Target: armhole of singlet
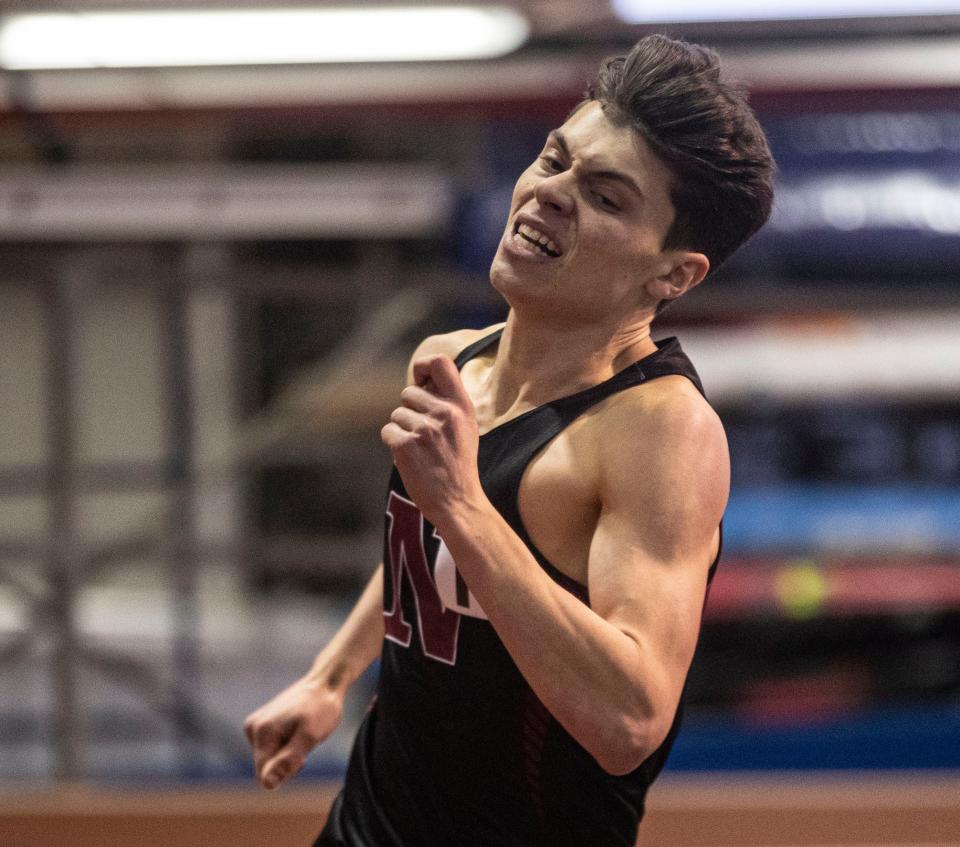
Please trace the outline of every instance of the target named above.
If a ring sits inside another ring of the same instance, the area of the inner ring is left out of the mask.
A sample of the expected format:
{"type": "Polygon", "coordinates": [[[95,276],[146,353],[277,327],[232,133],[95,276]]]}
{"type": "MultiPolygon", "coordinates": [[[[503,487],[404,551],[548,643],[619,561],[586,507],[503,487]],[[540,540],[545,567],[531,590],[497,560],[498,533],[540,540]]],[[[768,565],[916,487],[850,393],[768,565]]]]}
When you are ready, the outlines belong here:
{"type": "Polygon", "coordinates": [[[457,368],[460,369],[469,361],[497,341],[498,341],[503,331],[502,327],[473,342],[463,349],[456,357],[454,361],[457,368]]]}

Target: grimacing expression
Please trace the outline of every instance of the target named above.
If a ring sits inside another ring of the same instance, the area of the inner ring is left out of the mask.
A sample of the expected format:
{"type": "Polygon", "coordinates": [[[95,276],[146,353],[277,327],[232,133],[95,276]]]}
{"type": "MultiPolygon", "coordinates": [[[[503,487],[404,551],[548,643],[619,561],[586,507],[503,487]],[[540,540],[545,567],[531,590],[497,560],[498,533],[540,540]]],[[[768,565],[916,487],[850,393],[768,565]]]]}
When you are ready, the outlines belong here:
{"type": "Polygon", "coordinates": [[[633,129],[610,122],[599,102],[582,105],[560,128],[550,132],[540,156],[521,174],[514,189],[508,221],[491,268],[491,281],[512,305],[549,297],[549,310],[585,318],[635,311],[639,307],[656,303],[663,296],[649,292],[647,282],[667,273],[689,254],[676,250],[664,251],[661,245],[675,215],[670,196],[671,172],[633,129]]]}

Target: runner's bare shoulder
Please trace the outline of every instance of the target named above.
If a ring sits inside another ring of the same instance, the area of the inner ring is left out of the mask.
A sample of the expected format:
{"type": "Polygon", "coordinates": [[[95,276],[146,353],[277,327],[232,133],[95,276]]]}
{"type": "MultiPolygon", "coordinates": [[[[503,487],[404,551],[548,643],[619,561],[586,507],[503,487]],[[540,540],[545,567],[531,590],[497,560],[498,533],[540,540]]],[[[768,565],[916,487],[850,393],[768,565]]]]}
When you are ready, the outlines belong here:
{"type": "Polygon", "coordinates": [[[408,382],[412,380],[412,366],[414,361],[425,356],[438,355],[444,355],[454,359],[465,347],[502,327],[502,322],[482,329],[464,329],[446,333],[429,336],[418,345],[411,357],[408,373],[408,382]]]}

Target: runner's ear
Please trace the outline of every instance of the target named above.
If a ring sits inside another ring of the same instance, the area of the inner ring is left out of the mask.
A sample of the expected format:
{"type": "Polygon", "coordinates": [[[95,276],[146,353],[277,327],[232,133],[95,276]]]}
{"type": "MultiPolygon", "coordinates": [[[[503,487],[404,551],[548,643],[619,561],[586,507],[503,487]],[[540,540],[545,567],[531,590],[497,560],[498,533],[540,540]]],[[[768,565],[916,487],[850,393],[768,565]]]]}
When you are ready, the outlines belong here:
{"type": "Polygon", "coordinates": [[[665,258],[669,263],[663,272],[648,283],[647,290],[657,301],[676,299],[698,285],[708,274],[710,267],[709,260],[703,253],[684,251],[668,253],[665,258]]]}

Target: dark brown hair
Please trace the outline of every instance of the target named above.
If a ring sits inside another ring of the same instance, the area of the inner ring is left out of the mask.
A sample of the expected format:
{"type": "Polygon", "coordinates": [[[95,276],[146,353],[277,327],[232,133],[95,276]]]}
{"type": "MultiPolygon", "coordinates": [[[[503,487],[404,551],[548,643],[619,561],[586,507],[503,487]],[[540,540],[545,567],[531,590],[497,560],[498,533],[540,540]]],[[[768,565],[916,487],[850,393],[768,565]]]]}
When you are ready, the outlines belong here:
{"type": "Polygon", "coordinates": [[[664,249],[687,249],[705,253],[713,271],[766,222],[772,206],[775,165],[764,134],[740,86],[721,80],[718,55],[708,48],[652,34],[640,40],[627,55],[606,59],[584,102],[599,101],[609,119],[620,125],[629,125],[647,141],[672,172],[671,198],[676,217],[664,240],[664,249]]]}

